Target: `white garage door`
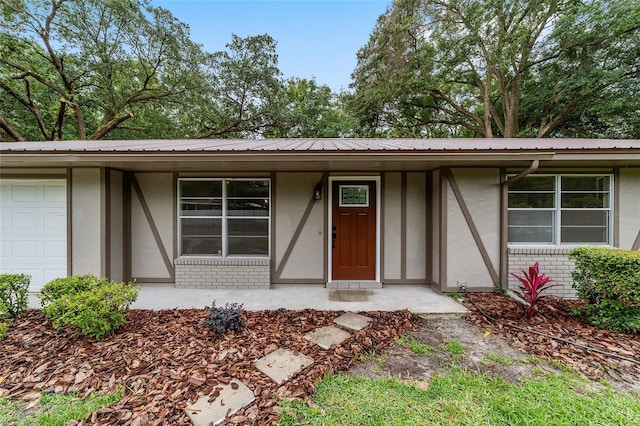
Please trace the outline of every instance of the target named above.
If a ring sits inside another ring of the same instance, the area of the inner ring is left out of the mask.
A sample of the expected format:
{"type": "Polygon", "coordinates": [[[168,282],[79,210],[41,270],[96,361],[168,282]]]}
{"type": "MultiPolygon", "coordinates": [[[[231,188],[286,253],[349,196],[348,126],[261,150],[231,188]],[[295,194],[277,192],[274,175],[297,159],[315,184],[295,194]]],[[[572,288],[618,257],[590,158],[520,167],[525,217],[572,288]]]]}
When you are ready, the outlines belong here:
{"type": "Polygon", "coordinates": [[[67,276],[67,196],[65,180],[27,180],[8,179],[0,181],[0,273],[23,273],[31,275],[30,291],[39,291],[45,283],[55,278],[67,276]]]}

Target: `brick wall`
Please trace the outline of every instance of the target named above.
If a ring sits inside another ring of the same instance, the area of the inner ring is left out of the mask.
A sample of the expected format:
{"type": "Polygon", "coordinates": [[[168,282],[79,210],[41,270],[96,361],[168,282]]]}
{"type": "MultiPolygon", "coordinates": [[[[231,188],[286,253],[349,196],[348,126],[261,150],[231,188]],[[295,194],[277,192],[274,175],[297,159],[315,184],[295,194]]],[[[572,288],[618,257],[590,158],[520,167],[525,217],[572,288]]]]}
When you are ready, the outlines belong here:
{"type": "MultiPolygon", "coordinates": [[[[509,272],[519,274],[520,269],[526,269],[537,261],[539,264],[539,271],[547,276],[551,277],[555,286],[550,288],[542,293],[544,295],[556,296],[571,299],[577,299],[576,292],[572,287],[572,275],[575,265],[574,261],[568,259],[569,248],[524,248],[512,247],[508,249],[508,258],[509,272]]],[[[509,274],[509,289],[517,289],[519,282],[509,274]]]]}
{"type": "Polygon", "coordinates": [[[180,288],[234,289],[270,289],[270,261],[266,258],[246,259],[224,258],[213,258],[181,257],[175,260],[175,287],[180,288]]]}

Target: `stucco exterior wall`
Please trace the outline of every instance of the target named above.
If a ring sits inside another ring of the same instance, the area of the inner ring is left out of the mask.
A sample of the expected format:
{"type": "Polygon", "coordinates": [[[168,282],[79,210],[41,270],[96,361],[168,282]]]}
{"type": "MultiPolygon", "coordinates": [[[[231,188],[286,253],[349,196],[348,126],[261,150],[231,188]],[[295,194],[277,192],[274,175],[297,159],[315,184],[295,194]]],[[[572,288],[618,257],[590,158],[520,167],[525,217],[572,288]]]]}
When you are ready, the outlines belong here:
{"type": "Polygon", "coordinates": [[[75,275],[82,274],[88,274],[103,275],[102,264],[103,249],[102,233],[103,227],[102,220],[104,216],[102,212],[102,197],[101,172],[100,168],[76,168],[71,171],[71,239],[72,249],[71,274],[75,275]]]}
{"type": "Polygon", "coordinates": [[[441,192],[441,179],[442,175],[440,170],[435,170],[432,174],[432,195],[429,208],[431,216],[432,232],[432,238],[431,243],[432,247],[431,252],[431,284],[433,288],[439,291],[442,291],[443,284],[441,280],[440,269],[440,245],[442,237],[440,223],[441,198],[443,194],[441,192]]]}
{"type": "MultiPolygon", "coordinates": [[[[314,187],[322,178],[322,173],[276,173],[275,185],[272,184],[272,193],[275,197],[275,202],[272,208],[272,217],[275,221],[274,236],[275,247],[272,255],[275,270],[279,269],[285,253],[312,197],[314,187]]],[[[280,277],[275,277],[274,282],[281,280],[298,281],[312,280],[322,282],[325,271],[324,244],[326,239],[324,213],[326,208],[325,201],[328,196],[328,188],[323,188],[322,200],[315,201],[309,216],[293,249],[289,258],[281,271],[280,277]]]]}
{"type": "MultiPolygon", "coordinates": [[[[153,235],[151,227],[146,217],[136,192],[132,187],[131,194],[131,270],[133,279],[158,278],[171,278],[171,273],[167,268],[153,235]]],[[[160,235],[163,247],[171,260],[173,256],[174,232],[174,224],[173,213],[176,201],[174,197],[174,181],[172,173],[136,173],[135,177],[139,184],[155,225],[160,235]]]]}
{"type": "Polygon", "coordinates": [[[115,170],[108,170],[109,176],[109,239],[109,249],[110,253],[109,260],[109,269],[108,274],[110,279],[120,282],[124,280],[123,267],[123,246],[124,248],[123,229],[124,224],[123,209],[124,202],[123,193],[123,173],[115,170]]]}
{"type": "MultiPolygon", "coordinates": [[[[458,168],[450,170],[460,190],[461,194],[486,250],[495,271],[499,271],[500,249],[500,170],[489,168],[458,168]]],[[[491,288],[495,285],[474,238],[463,212],[450,184],[447,184],[447,249],[446,254],[447,274],[447,287],[456,289],[464,283],[468,289],[479,288],[491,288]]]]}
{"type": "Polygon", "coordinates": [[[401,279],[401,217],[402,213],[401,208],[401,192],[402,174],[393,172],[384,174],[382,197],[383,217],[383,245],[382,249],[383,261],[383,282],[386,280],[397,280],[401,279]]]}
{"type": "Polygon", "coordinates": [[[426,173],[407,173],[406,234],[406,278],[410,280],[422,280],[427,281],[426,249],[427,223],[427,208],[426,173]]]}
{"type": "Polygon", "coordinates": [[[640,168],[621,168],[619,174],[620,181],[619,194],[619,212],[615,212],[619,225],[619,247],[623,249],[631,249],[640,234],[640,168]]]}

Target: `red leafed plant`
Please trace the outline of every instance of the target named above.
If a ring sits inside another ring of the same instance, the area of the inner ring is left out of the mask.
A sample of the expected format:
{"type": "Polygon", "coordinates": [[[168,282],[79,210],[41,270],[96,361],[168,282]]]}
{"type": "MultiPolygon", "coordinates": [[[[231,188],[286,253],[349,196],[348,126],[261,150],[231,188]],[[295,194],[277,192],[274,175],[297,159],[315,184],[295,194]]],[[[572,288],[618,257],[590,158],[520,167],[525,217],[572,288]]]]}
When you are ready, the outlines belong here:
{"type": "Polygon", "coordinates": [[[520,270],[522,276],[512,273],[510,274],[521,282],[519,295],[525,302],[524,310],[527,318],[532,318],[538,311],[536,304],[542,299],[541,292],[555,285],[553,284],[548,284],[553,281],[543,273],[539,273],[538,261],[534,265],[529,267],[527,271],[523,269],[520,270]]]}

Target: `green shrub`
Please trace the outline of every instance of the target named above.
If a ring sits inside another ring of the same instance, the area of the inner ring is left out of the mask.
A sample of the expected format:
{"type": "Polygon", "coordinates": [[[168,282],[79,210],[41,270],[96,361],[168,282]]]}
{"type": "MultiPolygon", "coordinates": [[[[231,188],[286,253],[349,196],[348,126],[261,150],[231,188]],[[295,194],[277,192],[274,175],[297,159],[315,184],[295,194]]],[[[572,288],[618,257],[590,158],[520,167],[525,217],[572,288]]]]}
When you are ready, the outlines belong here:
{"type": "Polygon", "coordinates": [[[4,337],[8,330],[8,327],[10,323],[9,320],[1,320],[0,318],[0,340],[4,337]]]}
{"type": "Polygon", "coordinates": [[[63,296],[71,294],[76,294],[88,290],[94,286],[101,285],[107,282],[107,279],[102,279],[94,275],[79,275],[75,276],[54,279],[46,284],[42,289],[39,296],[38,296],[41,301],[41,305],[44,306],[59,299],[63,296]]]}
{"type": "Polygon", "coordinates": [[[603,300],[597,304],[590,304],[576,310],[575,314],[583,317],[592,324],[599,328],[604,328],[626,333],[640,333],[640,307],[626,305],[618,301],[612,300],[603,300]]]}
{"type": "Polygon", "coordinates": [[[569,258],[575,260],[575,270],[573,274],[573,286],[576,290],[579,297],[591,304],[596,304],[603,300],[618,300],[624,303],[635,302],[640,302],[640,252],[628,250],[590,247],[580,247],[572,250],[569,254],[569,258]]]}
{"type": "Polygon", "coordinates": [[[55,328],[59,329],[70,326],[76,333],[102,340],[125,324],[127,308],[137,299],[139,289],[134,287],[129,283],[119,283],[102,278],[91,276],[71,277],[64,279],[57,279],[46,285],[53,283],[46,300],[52,300],[47,304],[43,298],[43,311],[46,317],[52,319],[55,328]]]}
{"type": "Polygon", "coordinates": [[[9,319],[19,315],[25,312],[27,308],[28,296],[27,292],[30,281],[30,276],[25,274],[6,274],[0,274],[0,319],[9,319]]]}

